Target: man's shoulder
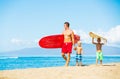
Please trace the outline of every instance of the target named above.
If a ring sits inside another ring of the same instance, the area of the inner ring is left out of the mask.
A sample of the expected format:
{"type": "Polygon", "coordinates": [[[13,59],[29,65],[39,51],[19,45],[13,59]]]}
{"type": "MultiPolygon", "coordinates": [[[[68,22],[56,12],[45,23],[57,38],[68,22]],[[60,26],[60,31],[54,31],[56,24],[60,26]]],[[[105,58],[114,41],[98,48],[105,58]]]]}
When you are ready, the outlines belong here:
{"type": "Polygon", "coordinates": [[[72,31],[74,30],[70,29],[68,30],[72,31]]]}
{"type": "Polygon", "coordinates": [[[73,33],[74,33],[73,30],[69,29],[70,32],[73,33]]]}
{"type": "Polygon", "coordinates": [[[66,31],[64,30],[61,32],[64,33],[66,31]]]}

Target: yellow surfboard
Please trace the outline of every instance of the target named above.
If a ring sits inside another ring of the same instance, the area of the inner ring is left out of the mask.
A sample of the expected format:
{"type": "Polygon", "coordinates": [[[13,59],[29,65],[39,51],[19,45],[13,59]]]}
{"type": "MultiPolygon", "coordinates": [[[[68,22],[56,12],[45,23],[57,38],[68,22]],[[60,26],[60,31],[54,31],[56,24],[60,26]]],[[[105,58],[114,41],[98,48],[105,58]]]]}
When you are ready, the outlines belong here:
{"type": "Polygon", "coordinates": [[[106,43],[107,43],[107,39],[94,33],[93,32],[89,32],[90,37],[94,38],[98,39],[96,38],[100,38],[106,43]]]}

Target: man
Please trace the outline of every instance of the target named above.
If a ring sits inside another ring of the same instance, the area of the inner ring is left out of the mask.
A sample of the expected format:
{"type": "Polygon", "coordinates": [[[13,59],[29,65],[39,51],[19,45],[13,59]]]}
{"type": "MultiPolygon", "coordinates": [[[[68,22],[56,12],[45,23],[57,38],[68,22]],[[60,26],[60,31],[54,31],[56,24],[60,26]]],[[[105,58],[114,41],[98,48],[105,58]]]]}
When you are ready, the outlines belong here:
{"type": "Polygon", "coordinates": [[[69,25],[69,22],[65,22],[64,25],[64,29],[63,33],[64,37],[64,42],[62,48],[62,56],[65,60],[66,62],[65,66],[69,66],[70,59],[70,55],[72,52],[72,45],[74,45],[74,33],[69,27],[70,23],[69,25]],[[66,57],[65,54],[69,55],[66,57]]]}

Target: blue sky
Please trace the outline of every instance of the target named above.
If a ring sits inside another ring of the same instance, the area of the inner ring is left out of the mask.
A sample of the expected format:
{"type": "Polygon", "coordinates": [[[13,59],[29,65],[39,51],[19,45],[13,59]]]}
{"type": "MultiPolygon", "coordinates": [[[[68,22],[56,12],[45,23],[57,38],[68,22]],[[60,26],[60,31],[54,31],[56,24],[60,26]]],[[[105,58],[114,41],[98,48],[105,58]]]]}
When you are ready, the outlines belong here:
{"type": "Polygon", "coordinates": [[[46,35],[57,34],[61,33],[64,28],[63,27],[64,22],[66,21],[70,22],[70,28],[74,30],[74,32],[80,35],[83,42],[88,43],[90,43],[91,40],[88,34],[91,30],[92,31],[105,37],[108,39],[108,45],[120,47],[120,37],[119,33],[120,27],[120,0],[0,0],[0,52],[11,51],[17,50],[25,48],[36,47],[38,47],[37,41],[42,37],[46,35]]]}

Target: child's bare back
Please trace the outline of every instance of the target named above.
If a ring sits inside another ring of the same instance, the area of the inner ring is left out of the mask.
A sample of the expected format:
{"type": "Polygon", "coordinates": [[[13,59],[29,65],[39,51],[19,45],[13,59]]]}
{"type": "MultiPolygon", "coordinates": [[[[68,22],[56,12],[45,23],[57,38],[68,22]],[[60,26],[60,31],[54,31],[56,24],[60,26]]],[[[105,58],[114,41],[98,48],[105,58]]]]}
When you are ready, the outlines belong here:
{"type": "Polygon", "coordinates": [[[96,64],[98,64],[98,60],[100,60],[100,64],[102,65],[103,56],[102,51],[102,45],[104,45],[104,43],[101,43],[101,39],[99,38],[97,38],[97,42],[98,43],[94,42],[94,38],[92,38],[92,43],[96,45],[96,64]]]}
{"type": "Polygon", "coordinates": [[[92,43],[96,45],[96,51],[102,51],[102,45],[104,45],[104,43],[100,43],[101,41],[98,37],[97,41],[99,42],[95,43],[93,40],[95,39],[92,40],[92,43]]]}

